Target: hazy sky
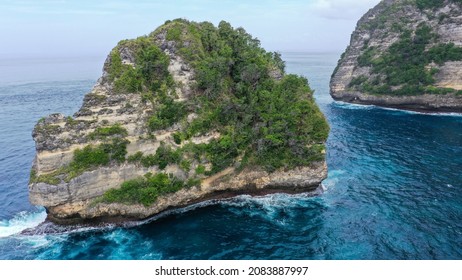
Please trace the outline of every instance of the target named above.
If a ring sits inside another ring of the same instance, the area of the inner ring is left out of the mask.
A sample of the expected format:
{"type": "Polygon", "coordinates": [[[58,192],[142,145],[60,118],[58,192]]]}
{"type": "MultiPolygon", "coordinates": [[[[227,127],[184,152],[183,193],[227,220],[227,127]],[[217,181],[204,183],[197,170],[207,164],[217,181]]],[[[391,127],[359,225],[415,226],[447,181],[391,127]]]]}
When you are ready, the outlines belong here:
{"type": "Polygon", "coordinates": [[[176,0],[149,0],[133,1],[111,0],[84,0],[76,1],[54,0],[20,0],[16,1],[0,0],[0,57],[58,57],[105,56],[121,39],[132,38],[149,33],[168,19],[183,18],[196,21],[209,21],[217,25],[220,20],[226,20],[236,27],[242,26],[250,33],[261,40],[262,46],[272,51],[290,51],[339,52],[345,49],[358,19],[369,9],[376,5],[380,0],[258,0],[248,1],[240,0],[228,1],[198,0],[194,1],[176,0]]]}

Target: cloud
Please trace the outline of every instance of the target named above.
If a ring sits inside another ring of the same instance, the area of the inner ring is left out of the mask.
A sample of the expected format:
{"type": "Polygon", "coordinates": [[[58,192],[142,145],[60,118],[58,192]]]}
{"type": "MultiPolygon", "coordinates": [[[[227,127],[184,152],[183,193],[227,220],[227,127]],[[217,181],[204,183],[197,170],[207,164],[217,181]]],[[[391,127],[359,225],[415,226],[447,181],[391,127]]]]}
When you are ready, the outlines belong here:
{"type": "Polygon", "coordinates": [[[197,21],[209,21],[216,24],[221,20],[229,21],[234,27],[243,26],[247,31],[260,39],[264,47],[270,50],[292,50],[335,51],[344,49],[357,22],[364,13],[378,3],[380,0],[261,0],[257,1],[235,0],[216,1],[212,0],[171,0],[167,1],[155,0],[139,0],[135,1],[117,0],[81,0],[77,1],[61,0],[0,0],[0,33],[5,39],[2,46],[2,53],[37,53],[41,54],[72,53],[97,53],[103,56],[120,40],[126,38],[134,38],[142,34],[147,34],[166,20],[182,17],[197,21]]]}
{"type": "Polygon", "coordinates": [[[366,12],[380,2],[380,0],[316,0],[310,4],[310,7],[313,12],[323,18],[334,20],[357,20],[366,12]]]}

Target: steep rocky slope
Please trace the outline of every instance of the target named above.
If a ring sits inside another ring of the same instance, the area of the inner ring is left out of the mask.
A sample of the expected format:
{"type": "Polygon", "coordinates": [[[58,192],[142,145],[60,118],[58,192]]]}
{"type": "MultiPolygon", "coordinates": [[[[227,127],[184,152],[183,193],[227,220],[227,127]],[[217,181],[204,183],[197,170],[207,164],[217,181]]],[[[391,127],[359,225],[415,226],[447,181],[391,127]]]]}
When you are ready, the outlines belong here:
{"type": "Polygon", "coordinates": [[[103,74],[90,93],[85,96],[81,109],[72,117],[54,114],[40,120],[33,131],[37,151],[31,173],[30,186],[30,199],[33,204],[46,206],[50,220],[62,223],[73,223],[88,221],[142,219],[166,210],[213,198],[221,198],[241,194],[261,194],[277,192],[303,192],[315,190],[327,174],[324,144],[328,134],[328,124],[315,103],[306,78],[284,74],[284,63],[278,54],[266,52],[259,46],[259,42],[240,28],[235,29],[223,21],[217,28],[208,22],[198,23],[183,20],[168,21],[151,34],[132,40],[121,41],[110,53],[104,65],[103,74]]]}
{"type": "Polygon", "coordinates": [[[330,86],[333,99],[354,103],[369,104],[415,110],[462,112],[462,0],[383,0],[375,7],[367,12],[359,21],[355,30],[352,35],[350,44],[340,59],[331,79],[330,86]]]}

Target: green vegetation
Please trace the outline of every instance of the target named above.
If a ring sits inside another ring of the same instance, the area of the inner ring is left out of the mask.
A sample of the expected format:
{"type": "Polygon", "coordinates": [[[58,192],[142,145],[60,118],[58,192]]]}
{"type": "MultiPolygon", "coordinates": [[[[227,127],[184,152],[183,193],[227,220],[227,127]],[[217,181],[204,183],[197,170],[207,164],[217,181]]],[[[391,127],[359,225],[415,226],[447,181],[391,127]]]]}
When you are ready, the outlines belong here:
{"type": "Polygon", "coordinates": [[[139,162],[145,167],[158,165],[161,170],[169,164],[185,162],[188,157],[209,161],[212,166],[210,171],[201,171],[207,175],[216,173],[233,164],[240,155],[245,157],[245,164],[262,166],[269,171],[281,168],[292,168],[299,165],[307,165],[324,157],[323,149],[314,148],[326,140],[329,128],[323,116],[315,104],[306,78],[288,74],[279,81],[271,77],[271,73],[284,73],[285,66],[279,53],[268,53],[260,47],[260,42],[247,33],[243,28],[233,29],[229,23],[222,21],[217,28],[208,22],[196,23],[181,19],[170,21],[148,36],[131,41],[123,41],[111,55],[110,76],[115,82],[116,88],[129,89],[133,91],[143,92],[143,100],[153,102],[155,109],[147,124],[151,131],[165,129],[185,119],[187,113],[196,113],[197,117],[180,131],[173,134],[174,142],[179,145],[184,141],[215,129],[222,136],[206,144],[195,145],[190,144],[174,152],[170,147],[162,145],[155,154],[145,156],[138,154],[129,157],[130,162],[139,162]],[[177,51],[195,70],[196,89],[198,93],[190,103],[177,102],[169,95],[172,91],[169,74],[165,72],[168,62],[152,44],[152,38],[165,31],[167,40],[175,41],[177,51]],[[122,63],[119,53],[124,47],[130,47],[136,55],[136,65],[148,61],[159,66],[148,75],[144,72],[122,63]],[[148,77],[156,77],[149,81],[148,77]]]}
{"type": "Polygon", "coordinates": [[[158,148],[154,155],[148,155],[144,156],[140,151],[128,157],[128,161],[134,163],[141,163],[145,167],[158,166],[161,170],[165,169],[168,164],[179,164],[181,161],[181,150],[179,149],[175,150],[171,147],[166,145],[162,143],[158,148]]]}
{"type": "Polygon", "coordinates": [[[448,61],[458,61],[462,60],[462,48],[456,46],[452,43],[442,44],[441,43],[429,49],[427,53],[428,58],[428,61],[432,61],[440,65],[448,61]]]}
{"type": "Polygon", "coordinates": [[[186,187],[187,187],[200,186],[201,184],[201,180],[197,178],[189,178],[186,183],[186,187]]]}
{"type": "Polygon", "coordinates": [[[196,168],[195,173],[201,175],[199,174],[204,174],[205,172],[205,166],[201,165],[200,165],[196,168]]]}
{"type": "Polygon", "coordinates": [[[370,66],[372,74],[375,74],[375,78],[371,81],[363,76],[356,77],[348,84],[351,88],[365,92],[379,94],[410,95],[414,95],[426,93],[437,94],[442,94],[456,92],[455,90],[433,87],[435,80],[433,76],[439,71],[435,68],[426,67],[431,63],[442,64],[448,61],[457,61],[462,60],[462,48],[456,46],[452,43],[445,44],[441,43],[435,45],[438,39],[437,35],[431,32],[431,28],[424,24],[420,24],[413,35],[410,31],[403,32],[400,40],[391,45],[387,51],[381,55],[377,55],[375,48],[369,47],[358,58],[358,64],[363,67],[370,66]],[[429,44],[434,46],[428,49],[429,44]]]}
{"type": "Polygon", "coordinates": [[[416,0],[416,4],[418,8],[422,10],[427,9],[434,9],[442,7],[444,4],[445,0],[416,0]]]}
{"type": "Polygon", "coordinates": [[[127,140],[115,138],[109,143],[104,143],[97,146],[88,145],[82,149],[78,149],[74,152],[74,156],[73,160],[70,165],[76,168],[80,168],[85,169],[92,167],[101,166],[107,165],[110,161],[120,162],[124,162],[125,160],[127,140]]]}
{"type": "Polygon", "coordinates": [[[93,132],[88,135],[89,139],[93,140],[98,139],[105,139],[108,137],[113,137],[115,136],[120,137],[124,137],[128,135],[128,133],[126,129],[119,124],[114,124],[114,125],[107,127],[100,127],[96,128],[93,132]]]}
{"type": "Polygon", "coordinates": [[[417,7],[421,10],[431,9],[434,10],[442,7],[449,2],[455,3],[458,4],[462,4],[462,0],[415,0],[416,2],[417,7]]]}
{"type": "MultiPolygon", "coordinates": [[[[66,166],[60,168],[49,173],[38,176],[35,173],[31,174],[31,182],[42,182],[54,185],[58,184],[63,180],[67,182],[73,178],[81,174],[85,171],[103,165],[107,165],[111,162],[125,162],[126,146],[129,142],[122,138],[127,136],[127,131],[121,125],[117,124],[109,127],[103,127],[97,128],[94,132],[90,133],[88,138],[92,140],[103,140],[103,143],[97,146],[89,145],[81,149],[75,150],[72,162],[66,166]]],[[[69,116],[65,118],[65,127],[78,130],[88,128],[93,123],[97,120],[76,120],[69,116]]],[[[44,119],[39,121],[36,127],[37,132],[43,134],[55,134],[62,133],[63,129],[58,125],[45,124],[44,119]]],[[[73,143],[68,137],[63,139],[67,143],[73,143]]]]}
{"type": "Polygon", "coordinates": [[[376,49],[373,47],[368,47],[370,48],[366,48],[363,52],[358,58],[357,60],[360,67],[364,67],[371,66],[372,62],[373,64],[373,59],[376,54],[376,49]]]}
{"type": "Polygon", "coordinates": [[[65,181],[69,181],[71,179],[76,177],[84,172],[84,171],[93,169],[100,166],[107,166],[112,162],[117,163],[121,163],[125,161],[126,147],[129,142],[124,139],[120,139],[114,138],[111,142],[98,145],[97,146],[89,145],[81,149],[74,150],[74,156],[72,162],[66,167],[61,170],[61,173],[66,173],[65,181]]]}
{"type": "Polygon", "coordinates": [[[346,54],[348,50],[348,47],[341,55],[333,72],[331,75],[331,78],[333,78],[337,73],[339,69],[341,64],[340,62],[344,59],[346,54]]]}
{"type": "Polygon", "coordinates": [[[177,145],[180,145],[182,141],[182,134],[177,132],[172,134],[174,141],[177,145]]]}
{"type": "Polygon", "coordinates": [[[223,21],[216,27],[209,22],[195,23],[180,19],[168,22],[148,36],[129,41],[122,41],[111,55],[111,63],[108,67],[109,76],[114,82],[116,88],[128,91],[143,93],[143,100],[152,102],[155,109],[147,124],[151,131],[165,129],[184,120],[188,113],[196,113],[198,117],[181,130],[173,135],[175,143],[179,144],[191,137],[215,130],[221,134],[220,138],[193,148],[189,147],[175,153],[167,148],[157,151],[155,155],[129,158],[134,161],[138,160],[145,166],[159,165],[161,169],[171,163],[179,163],[188,156],[206,160],[213,165],[208,174],[216,173],[233,164],[239,156],[245,156],[245,164],[262,166],[269,171],[309,164],[324,157],[322,149],[313,148],[319,143],[323,143],[327,137],[329,128],[323,116],[314,102],[311,91],[305,78],[289,74],[278,81],[271,77],[275,73],[284,73],[285,66],[280,54],[267,52],[260,47],[260,42],[241,28],[234,29],[229,23],[223,21]],[[170,95],[172,93],[171,78],[167,71],[168,59],[154,44],[153,38],[165,31],[167,41],[174,41],[177,51],[195,70],[196,88],[198,93],[195,98],[188,103],[175,101],[170,95]],[[119,52],[127,53],[126,47],[135,55],[135,67],[122,63],[119,52]]]}
{"type": "MultiPolygon", "coordinates": [[[[288,75],[278,81],[271,77],[270,72],[284,73],[284,63],[278,53],[269,53],[260,47],[260,42],[247,33],[243,28],[233,29],[229,23],[223,21],[216,27],[207,22],[197,23],[181,20],[174,20],[155,31],[151,36],[167,31],[167,39],[175,41],[179,52],[195,69],[198,94],[193,102],[198,105],[188,108],[199,116],[188,124],[181,133],[181,137],[176,136],[176,142],[214,130],[220,133],[221,137],[206,144],[184,146],[181,153],[197,159],[205,159],[213,165],[207,175],[218,172],[233,164],[239,156],[245,156],[247,165],[256,165],[265,167],[269,172],[279,168],[292,168],[296,166],[309,164],[324,157],[322,150],[315,148],[315,144],[324,142],[328,133],[328,125],[314,102],[311,91],[305,78],[293,75],[288,75]]],[[[175,123],[185,116],[178,116],[176,120],[159,126],[161,110],[149,122],[151,129],[158,129],[175,123]]]]}
{"type": "Polygon", "coordinates": [[[169,59],[167,55],[161,51],[151,38],[145,37],[140,37],[134,40],[129,40],[121,41],[115,49],[110,53],[111,60],[108,68],[109,80],[114,82],[116,92],[124,93],[145,92],[154,92],[158,90],[163,86],[169,87],[173,86],[173,80],[168,71],[169,59]],[[120,56],[120,50],[127,49],[131,50],[135,60],[136,68],[128,64],[124,64],[120,56]]]}
{"type": "Polygon", "coordinates": [[[354,77],[351,81],[348,86],[350,87],[354,87],[362,84],[366,82],[369,79],[366,76],[362,75],[360,76],[354,77]]]}
{"type": "Polygon", "coordinates": [[[73,159],[70,164],[50,173],[37,176],[35,172],[31,172],[30,181],[33,183],[42,182],[54,185],[60,184],[61,180],[68,182],[72,179],[80,175],[84,172],[101,166],[106,166],[112,163],[121,163],[125,161],[126,147],[129,142],[124,139],[115,138],[108,142],[96,146],[92,145],[87,145],[82,149],[78,149],[74,151],[73,159]]]}
{"type": "Polygon", "coordinates": [[[133,163],[140,162],[143,156],[143,153],[140,151],[136,152],[135,154],[128,156],[127,161],[131,163],[133,163]]]}
{"type": "Polygon", "coordinates": [[[119,93],[140,93],[144,102],[150,101],[156,106],[156,113],[148,121],[148,126],[152,131],[167,128],[184,117],[187,112],[184,104],[175,101],[167,95],[175,86],[173,79],[168,70],[169,58],[154,42],[153,38],[144,36],[133,40],[127,40],[121,41],[115,49],[110,54],[110,63],[107,69],[109,76],[109,80],[114,83],[114,90],[119,93]],[[134,56],[134,65],[128,64],[124,64],[120,56],[120,52],[128,52],[134,56]]]}
{"type": "Polygon", "coordinates": [[[45,124],[44,125],[44,121],[40,120],[38,124],[35,129],[39,133],[47,135],[53,134],[57,134],[61,132],[61,128],[59,125],[45,124]]]}
{"type": "Polygon", "coordinates": [[[165,129],[171,126],[186,116],[187,112],[184,102],[175,102],[171,97],[165,97],[158,107],[155,114],[148,120],[148,127],[153,131],[161,129],[165,129]]]}
{"type": "Polygon", "coordinates": [[[168,175],[164,173],[158,173],[154,175],[148,172],[144,177],[142,177],[124,182],[120,189],[113,189],[106,192],[103,197],[103,202],[112,203],[124,203],[128,204],[139,203],[145,206],[150,206],[156,201],[159,196],[170,193],[173,193],[189,185],[171,175],[168,175]]]}
{"type": "Polygon", "coordinates": [[[29,182],[32,183],[36,183],[41,182],[46,183],[52,185],[56,185],[60,183],[60,179],[56,177],[55,178],[56,174],[52,173],[48,174],[43,174],[39,176],[37,176],[36,172],[33,168],[30,173],[30,178],[29,182]]]}
{"type": "Polygon", "coordinates": [[[202,135],[209,131],[217,128],[215,122],[219,117],[220,109],[219,107],[214,109],[212,108],[207,108],[207,110],[202,110],[197,118],[192,121],[183,133],[184,133],[183,138],[188,139],[191,137],[196,136],[202,135]]]}
{"type": "Polygon", "coordinates": [[[186,160],[182,160],[180,163],[180,168],[186,172],[189,172],[191,167],[191,163],[190,161],[185,159],[186,160]]]}
{"type": "Polygon", "coordinates": [[[69,116],[67,117],[66,118],[66,126],[70,126],[72,127],[78,124],[79,122],[74,119],[70,116],[69,116]]]}

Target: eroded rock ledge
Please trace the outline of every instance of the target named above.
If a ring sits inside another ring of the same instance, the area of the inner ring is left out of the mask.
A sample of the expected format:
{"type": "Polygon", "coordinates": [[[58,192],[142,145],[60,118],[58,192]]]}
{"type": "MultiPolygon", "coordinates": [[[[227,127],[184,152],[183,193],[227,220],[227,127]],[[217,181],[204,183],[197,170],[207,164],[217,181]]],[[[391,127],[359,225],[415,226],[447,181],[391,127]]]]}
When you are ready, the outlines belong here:
{"type": "Polygon", "coordinates": [[[375,95],[356,92],[343,92],[341,93],[333,93],[332,96],[335,100],[364,105],[374,105],[384,107],[406,110],[431,113],[432,112],[449,112],[462,113],[462,103],[461,98],[452,94],[438,95],[425,94],[417,96],[393,96],[375,95]]]}
{"type": "MultiPolygon", "coordinates": [[[[50,201],[56,198],[56,202],[65,197],[69,200],[63,200],[55,206],[47,206],[50,221],[62,224],[89,222],[121,222],[129,220],[141,220],[168,210],[180,208],[197,203],[213,199],[222,199],[244,194],[255,195],[265,195],[275,193],[287,193],[291,194],[313,192],[319,187],[321,182],[327,177],[327,166],[323,163],[317,163],[310,167],[299,168],[286,172],[281,171],[270,173],[260,170],[244,170],[237,175],[233,169],[229,169],[205,184],[178,191],[160,198],[152,206],[146,207],[140,204],[130,205],[119,203],[92,203],[94,196],[83,199],[72,202],[71,196],[67,195],[67,189],[62,189],[47,197],[50,201]]],[[[78,186],[70,185],[69,187],[73,188],[78,186]]]]}

